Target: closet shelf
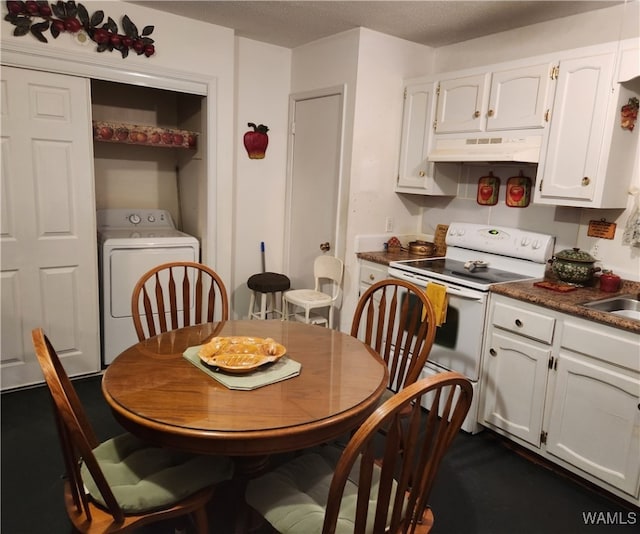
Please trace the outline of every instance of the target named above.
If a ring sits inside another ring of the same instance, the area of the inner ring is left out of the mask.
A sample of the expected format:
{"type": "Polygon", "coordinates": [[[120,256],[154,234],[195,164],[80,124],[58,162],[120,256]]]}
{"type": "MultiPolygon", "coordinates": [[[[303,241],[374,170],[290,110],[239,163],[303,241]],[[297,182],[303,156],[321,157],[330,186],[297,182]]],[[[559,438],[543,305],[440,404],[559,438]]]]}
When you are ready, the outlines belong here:
{"type": "Polygon", "coordinates": [[[186,130],[153,126],[146,126],[131,124],[109,121],[92,121],[94,140],[104,142],[119,143],[141,145],[156,147],[175,148],[196,149],[198,133],[186,130]]]}

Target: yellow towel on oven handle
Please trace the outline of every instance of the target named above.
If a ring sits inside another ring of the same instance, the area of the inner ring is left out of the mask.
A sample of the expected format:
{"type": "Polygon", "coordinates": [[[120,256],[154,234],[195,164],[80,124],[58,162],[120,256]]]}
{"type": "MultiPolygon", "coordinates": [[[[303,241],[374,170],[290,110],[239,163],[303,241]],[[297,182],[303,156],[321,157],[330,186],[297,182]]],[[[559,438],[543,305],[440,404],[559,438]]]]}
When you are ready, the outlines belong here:
{"type": "MultiPolygon", "coordinates": [[[[448,296],[446,292],[446,286],[432,282],[428,282],[425,292],[432,304],[434,311],[436,326],[440,326],[445,323],[446,319],[448,303],[448,296]]],[[[423,319],[426,312],[423,311],[423,319]]]]}

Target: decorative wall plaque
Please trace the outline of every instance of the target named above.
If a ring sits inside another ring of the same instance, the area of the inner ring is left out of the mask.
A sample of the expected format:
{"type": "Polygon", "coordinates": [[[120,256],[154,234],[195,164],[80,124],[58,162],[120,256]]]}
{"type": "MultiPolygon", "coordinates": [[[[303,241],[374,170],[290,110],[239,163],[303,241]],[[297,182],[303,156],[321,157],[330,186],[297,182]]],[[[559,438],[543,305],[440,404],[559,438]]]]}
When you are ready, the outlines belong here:
{"type": "Polygon", "coordinates": [[[616,226],[616,223],[608,222],[603,219],[598,221],[594,220],[589,221],[587,236],[608,239],[614,239],[616,226]]]}

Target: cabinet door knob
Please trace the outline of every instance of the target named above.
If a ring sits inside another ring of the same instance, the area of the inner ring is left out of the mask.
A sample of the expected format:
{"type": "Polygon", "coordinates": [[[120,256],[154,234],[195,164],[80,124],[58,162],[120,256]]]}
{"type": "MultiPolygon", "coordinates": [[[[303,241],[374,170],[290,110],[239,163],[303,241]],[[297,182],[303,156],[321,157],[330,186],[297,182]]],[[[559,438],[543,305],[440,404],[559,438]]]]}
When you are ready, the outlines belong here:
{"type": "Polygon", "coordinates": [[[375,276],[372,274],[370,274],[369,277],[370,280],[373,281],[375,280],[375,276]]]}
{"type": "Polygon", "coordinates": [[[476,110],[473,116],[475,117],[473,118],[477,118],[480,117],[481,114],[480,111],[478,111],[476,110]]]}
{"type": "Polygon", "coordinates": [[[491,356],[495,356],[497,355],[497,351],[495,349],[491,348],[489,351],[489,352],[491,356]]]}
{"type": "Polygon", "coordinates": [[[523,325],[522,321],[518,319],[515,320],[515,325],[518,327],[522,327],[523,325]]]}
{"type": "Polygon", "coordinates": [[[419,175],[420,177],[424,177],[425,175],[425,171],[421,171],[423,170],[419,171],[419,175]]]}
{"type": "Polygon", "coordinates": [[[590,178],[588,177],[583,177],[583,179],[581,181],[581,185],[584,186],[588,186],[590,183],[590,178]]]}
{"type": "Polygon", "coordinates": [[[489,117],[493,117],[494,115],[494,111],[493,109],[489,109],[488,111],[488,115],[489,117]]]}

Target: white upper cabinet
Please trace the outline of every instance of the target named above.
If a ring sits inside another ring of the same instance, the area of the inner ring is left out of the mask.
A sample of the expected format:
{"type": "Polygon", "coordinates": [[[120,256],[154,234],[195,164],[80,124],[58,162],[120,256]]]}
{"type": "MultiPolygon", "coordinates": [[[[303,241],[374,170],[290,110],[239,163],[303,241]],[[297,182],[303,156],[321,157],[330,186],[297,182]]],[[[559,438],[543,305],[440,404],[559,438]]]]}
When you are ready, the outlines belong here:
{"type": "Polygon", "coordinates": [[[427,158],[433,118],[433,105],[435,101],[435,83],[429,82],[405,86],[399,172],[397,185],[403,187],[423,187],[424,179],[428,172],[433,170],[433,163],[427,163],[427,158]]]}
{"type": "Polygon", "coordinates": [[[403,117],[399,169],[396,187],[396,192],[430,195],[445,195],[452,196],[456,194],[460,169],[458,165],[444,164],[435,164],[426,160],[430,147],[435,107],[435,97],[436,83],[432,81],[408,83],[405,88],[403,117]]]}
{"type": "Polygon", "coordinates": [[[553,66],[550,62],[492,73],[492,79],[486,127],[486,131],[519,129],[544,128],[547,123],[547,112],[549,108],[549,91],[551,83],[553,66]]]}
{"type": "Polygon", "coordinates": [[[538,188],[537,202],[555,198],[573,199],[590,202],[594,199],[597,172],[603,155],[601,149],[603,132],[606,122],[608,93],[612,83],[613,54],[603,54],[597,56],[560,61],[557,86],[543,179],[538,188]]]}
{"type": "Polygon", "coordinates": [[[534,195],[536,203],[597,208],[625,208],[627,201],[627,190],[638,148],[638,133],[621,127],[620,110],[631,98],[640,95],[640,77],[621,84],[614,82],[615,51],[604,51],[593,55],[571,58],[560,61],[546,155],[541,161],[538,172],[538,182],[534,195]]]}
{"type": "Polygon", "coordinates": [[[547,126],[546,117],[551,79],[552,62],[544,63],[449,79],[440,81],[437,109],[435,133],[445,133],[473,132],[541,128],[547,126]]]}
{"type": "Polygon", "coordinates": [[[435,133],[483,132],[487,107],[487,97],[490,77],[488,73],[443,80],[439,83],[435,133]]]}
{"type": "Polygon", "coordinates": [[[500,143],[510,139],[535,138],[541,148],[535,160],[538,164],[533,202],[539,204],[611,209],[627,207],[628,190],[635,163],[640,156],[639,127],[634,129],[621,116],[621,110],[640,97],[640,70],[636,61],[640,54],[636,40],[609,43],[451,73],[444,77],[433,76],[408,81],[406,86],[399,168],[396,192],[430,195],[455,195],[461,170],[460,161],[472,161],[467,152],[459,162],[452,161],[459,153],[447,158],[432,152],[431,157],[440,163],[428,161],[430,151],[447,143],[460,142],[468,145],[500,143]]]}

